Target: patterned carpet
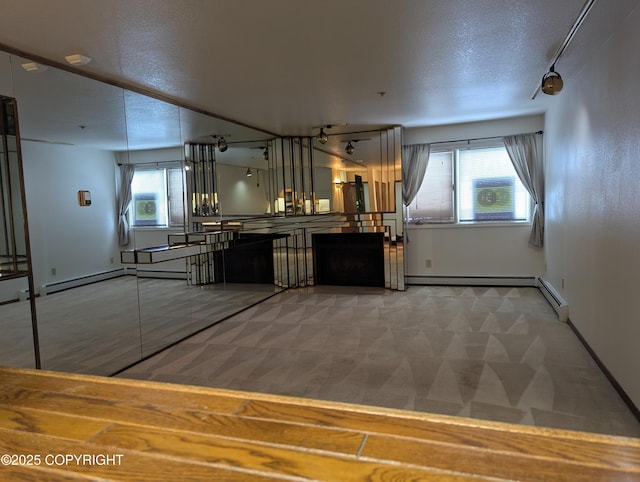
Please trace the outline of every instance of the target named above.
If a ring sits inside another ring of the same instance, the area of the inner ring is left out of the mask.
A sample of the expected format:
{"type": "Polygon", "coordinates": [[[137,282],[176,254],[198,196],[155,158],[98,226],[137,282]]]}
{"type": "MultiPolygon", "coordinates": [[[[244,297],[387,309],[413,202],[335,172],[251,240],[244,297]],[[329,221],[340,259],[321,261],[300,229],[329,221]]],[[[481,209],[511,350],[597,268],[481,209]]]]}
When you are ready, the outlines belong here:
{"type": "Polygon", "coordinates": [[[561,323],[537,288],[439,287],[411,287],[403,292],[371,288],[319,287],[292,290],[279,294],[204,331],[136,365],[118,376],[245,390],[465,416],[475,418],[639,437],[640,425],[566,323],[561,323]]]}
{"type": "MultiPolygon", "coordinates": [[[[109,375],[181,339],[269,297],[279,290],[272,285],[247,284],[190,286],[183,280],[141,278],[123,276],[36,298],[42,369],[102,375],[109,375]]],[[[29,305],[27,301],[0,305],[0,365],[27,367],[34,367],[34,356],[29,305]]]]}

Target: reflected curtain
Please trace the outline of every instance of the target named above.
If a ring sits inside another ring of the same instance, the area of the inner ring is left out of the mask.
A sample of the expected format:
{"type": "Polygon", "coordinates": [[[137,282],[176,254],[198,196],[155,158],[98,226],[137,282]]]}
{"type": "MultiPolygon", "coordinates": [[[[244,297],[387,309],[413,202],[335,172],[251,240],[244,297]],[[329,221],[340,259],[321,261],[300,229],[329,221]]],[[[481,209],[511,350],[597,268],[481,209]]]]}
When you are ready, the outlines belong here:
{"type": "Polygon", "coordinates": [[[121,164],[119,167],[119,187],[117,195],[117,200],[119,217],[118,224],[118,233],[120,246],[125,246],[129,244],[129,228],[128,213],[132,195],[132,191],[131,186],[135,170],[135,166],[131,164],[121,164]]]}
{"type": "Polygon", "coordinates": [[[415,144],[402,146],[402,192],[404,205],[408,206],[415,198],[423,181],[424,176],[428,165],[430,150],[430,144],[415,144]]]}
{"type": "Polygon", "coordinates": [[[522,134],[502,137],[504,144],[514,167],[521,181],[531,196],[535,204],[532,223],[532,227],[529,240],[530,245],[536,247],[542,247],[544,240],[544,170],[542,157],[539,152],[536,134],[522,134]]]}

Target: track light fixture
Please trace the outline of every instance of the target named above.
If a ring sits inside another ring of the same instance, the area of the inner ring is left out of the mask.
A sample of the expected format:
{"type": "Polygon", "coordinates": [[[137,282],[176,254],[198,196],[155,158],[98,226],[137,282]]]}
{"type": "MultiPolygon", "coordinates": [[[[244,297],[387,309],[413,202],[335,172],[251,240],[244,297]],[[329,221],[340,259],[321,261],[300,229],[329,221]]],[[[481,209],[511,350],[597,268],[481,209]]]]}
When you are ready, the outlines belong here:
{"type": "Polygon", "coordinates": [[[586,1],[566,36],[550,60],[551,68],[542,78],[542,82],[537,85],[531,100],[535,99],[539,91],[549,95],[556,95],[562,90],[563,84],[562,78],[554,71],[555,65],[564,53],[590,12],[598,0],[586,0],[586,1]]]}
{"type": "Polygon", "coordinates": [[[355,149],[351,142],[352,141],[349,141],[345,149],[346,153],[350,155],[351,155],[354,153],[355,149]]]}
{"type": "Polygon", "coordinates": [[[318,135],[316,138],[316,140],[322,144],[326,144],[328,141],[328,137],[326,133],[324,132],[324,128],[321,127],[318,135]]]}
{"type": "Polygon", "coordinates": [[[332,124],[328,124],[320,126],[316,126],[312,128],[314,129],[319,128],[320,130],[319,134],[314,138],[318,141],[318,142],[322,144],[326,144],[328,141],[328,135],[326,134],[324,129],[330,129],[337,126],[345,126],[349,125],[346,123],[342,123],[334,124],[336,123],[332,124]]]}
{"type": "Polygon", "coordinates": [[[252,176],[252,172],[250,168],[248,168],[246,172],[246,177],[250,177],[252,176]]]}
{"type": "Polygon", "coordinates": [[[560,75],[555,70],[555,64],[550,67],[549,72],[544,75],[541,82],[541,89],[543,93],[550,95],[556,95],[562,90],[563,86],[563,81],[560,75]]]}
{"type": "Polygon", "coordinates": [[[214,139],[214,143],[217,139],[217,144],[216,142],[217,147],[220,152],[224,152],[228,149],[228,145],[226,141],[223,136],[214,135],[210,136],[214,139]]]}

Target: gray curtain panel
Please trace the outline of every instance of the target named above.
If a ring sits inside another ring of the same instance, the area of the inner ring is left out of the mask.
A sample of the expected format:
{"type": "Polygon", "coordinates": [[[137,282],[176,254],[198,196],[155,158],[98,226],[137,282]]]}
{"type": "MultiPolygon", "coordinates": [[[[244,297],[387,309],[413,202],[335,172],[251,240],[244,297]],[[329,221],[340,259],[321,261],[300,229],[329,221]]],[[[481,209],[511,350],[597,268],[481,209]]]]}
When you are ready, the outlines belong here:
{"type": "Polygon", "coordinates": [[[544,240],[544,173],[543,160],[540,154],[536,134],[521,134],[503,137],[503,141],[514,167],[521,181],[533,199],[535,204],[532,222],[532,227],[529,240],[529,244],[535,247],[542,247],[544,240]]]}
{"type": "Polygon", "coordinates": [[[404,205],[407,206],[413,201],[422,183],[428,165],[430,150],[430,144],[415,144],[402,146],[402,192],[404,205]]]}
{"type": "Polygon", "coordinates": [[[117,195],[118,210],[119,214],[118,227],[119,242],[120,246],[125,246],[129,244],[129,230],[128,213],[132,195],[131,185],[135,170],[135,166],[130,164],[119,165],[119,187],[117,195]]]}

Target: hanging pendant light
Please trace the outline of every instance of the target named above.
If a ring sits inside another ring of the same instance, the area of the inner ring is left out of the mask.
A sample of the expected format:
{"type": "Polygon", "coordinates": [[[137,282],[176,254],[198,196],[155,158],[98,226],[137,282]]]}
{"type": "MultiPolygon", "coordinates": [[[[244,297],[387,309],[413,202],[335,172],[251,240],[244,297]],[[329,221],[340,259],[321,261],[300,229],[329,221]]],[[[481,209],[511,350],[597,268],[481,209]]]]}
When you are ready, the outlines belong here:
{"type": "Polygon", "coordinates": [[[547,73],[543,76],[541,84],[541,89],[543,93],[550,95],[556,95],[562,90],[563,86],[563,81],[560,75],[554,69],[556,64],[554,64],[547,73]]]}
{"type": "Polygon", "coordinates": [[[224,152],[228,149],[228,145],[224,138],[225,137],[220,137],[220,138],[218,141],[217,146],[220,152],[224,152]]]}
{"type": "Polygon", "coordinates": [[[328,137],[323,128],[320,128],[320,132],[316,138],[318,142],[319,142],[322,144],[326,144],[328,141],[328,137]]]}
{"type": "Polygon", "coordinates": [[[349,141],[345,149],[345,150],[347,153],[347,154],[351,155],[354,153],[355,149],[351,142],[352,141],[349,141]]]}
{"type": "Polygon", "coordinates": [[[252,172],[250,168],[248,168],[246,172],[246,177],[250,177],[252,176],[252,172]]]}

